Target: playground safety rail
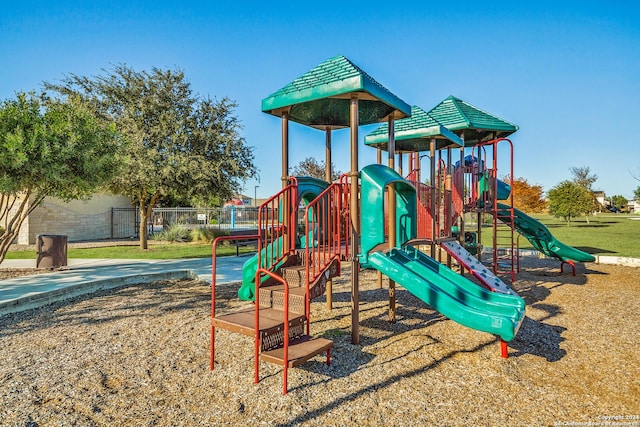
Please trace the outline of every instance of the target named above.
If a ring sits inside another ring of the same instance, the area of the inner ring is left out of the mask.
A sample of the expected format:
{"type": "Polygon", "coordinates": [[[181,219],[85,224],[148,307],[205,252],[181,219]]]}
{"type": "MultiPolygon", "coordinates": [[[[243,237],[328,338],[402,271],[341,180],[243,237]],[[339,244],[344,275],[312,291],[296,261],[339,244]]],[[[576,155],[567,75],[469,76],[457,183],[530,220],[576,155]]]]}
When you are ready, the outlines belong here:
{"type": "Polygon", "coordinates": [[[307,205],[304,212],[305,224],[305,236],[312,236],[313,242],[307,241],[305,252],[306,278],[306,296],[305,313],[307,317],[307,334],[310,334],[310,284],[315,282],[327,268],[335,261],[340,262],[342,256],[349,253],[349,242],[351,235],[351,228],[348,222],[349,216],[345,214],[345,207],[348,215],[348,196],[349,186],[344,182],[332,184],[307,205]]]}
{"type": "Polygon", "coordinates": [[[256,306],[255,317],[254,362],[255,375],[254,380],[255,384],[259,383],[259,377],[260,349],[261,345],[260,338],[259,311],[259,294],[258,289],[261,279],[262,274],[266,275],[277,282],[281,283],[284,287],[284,311],[283,315],[284,319],[283,356],[283,395],[286,395],[287,391],[288,370],[289,362],[288,356],[289,340],[289,284],[285,279],[269,270],[264,268],[258,268],[256,272],[256,283],[255,306],[256,306]]]}
{"type": "Polygon", "coordinates": [[[260,268],[272,269],[277,266],[279,262],[295,252],[295,242],[296,236],[295,229],[297,222],[297,180],[293,177],[289,177],[290,184],[260,205],[258,213],[258,231],[264,233],[264,238],[258,239],[257,265],[260,268]],[[263,248],[267,248],[263,253],[263,248]]]}

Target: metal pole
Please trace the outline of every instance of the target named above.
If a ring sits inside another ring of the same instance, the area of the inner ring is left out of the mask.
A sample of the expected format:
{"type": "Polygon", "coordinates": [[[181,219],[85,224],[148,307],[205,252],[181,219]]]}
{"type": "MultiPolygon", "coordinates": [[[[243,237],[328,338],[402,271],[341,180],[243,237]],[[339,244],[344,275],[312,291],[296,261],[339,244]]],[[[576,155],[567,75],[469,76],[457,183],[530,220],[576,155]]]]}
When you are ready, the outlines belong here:
{"type": "MultiPolygon", "coordinates": [[[[390,184],[387,191],[388,193],[388,230],[389,228],[388,243],[389,249],[395,248],[396,234],[396,196],[394,184],[390,184]]],[[[391,115],[388,120],[388,127],[389,131],[388,138],[388,167],[395,170],[394,157],[395,159],[395,136],[394,121],[391,115]]],[[[389,278],[389,322],[395,322],[396,301],[395,282],[389,278]]],[[[401,153],[399,156],[399,164],[401,164],[401,153]]]]}
{"type": "Polygon", "coordinates": [[[359,269],[360,267],[358,258],[359,248],[360,219],[359,206],[359,184],[358,145],[359,105],[357,96],[352,96],[350,102],[350,121],[351,169],[349,174],[350,178],[350,214],[353,232],[352,237],[351,289],[352,332],[352,344],[359,344],[359,269]]]}
{"type": "MultiPolygon", "coordinates": [[[[445,212],[447,213],[446,217],[445,226],[446,227],[445,234],[447,237],[451,237],[452,233],[453,219],[453,201],[452,194],[453,190],[452,183],[453,178],[452,171],[452,155],[451,148],[447,146],[447,171],[445,181],[445,212]]],[[[451,256],[447,251],[446,262],[447,267],[451,268],[451,256]]]]}
{"type": "Polygon", "coordinates": [[[432,232],[431,255],[432,258],[435,258],[436,253],[436,249],[435,244],[437,238],[436,223],[436,219],[438,215],[436,211],[436,184],[435,180],[436,172],[436,163],[435,154],[436,140],[431,138],[430,145],[430,174],[431,196],[431,200],[430,207],[432,218],[432,232]]]}
{"type": "MultiPolygon", "coordinates": [[[[461,181],[459,184],[459,191],[461,195],[463,201],[462,208],[462,212],[460,213],[459,232],[459,241],[462,246],[464,243],[464,237],[465,229],[464,231],[465,219],[465,203],[464,205],[465,197],[465,187],[464,169],[465,171],[464,154],[465,150],[464,145],[464,134],[462,134],[461,139],[463,140],[463,144],[460,150],[460,167],[462,171],[461,176],[461,181]]],[[[470,187],[467,191],[471,191],[470,187]]]]}
{"type": "MultiPolygon", "coordinates": [[[[381,271],[377,270],[377,274],[378,288],[382,290],[383,284],[383,276],[381,271]]],[[[380,165],[381,163],[382,165],[382,150],[381,148],[377,148],[376,155],[376,163],[380,165]]]]}
{"type": "MultiPolygon", "coordinates": [[[[288,121],[288,113],[283,111],[282,116],[282,173],[281,177],[283,190],[288,184],[289,166],[289,151],[288,146],[289,142],[288,121]]],[[[291,235],[286,233],[291,233],[290,227],[290,215],[289,215],[291,207],[289,205],[290,201],[286,195],[282,203],[282,218],[284,229],[284,233],[289,237],[287,238],[283,237],[283,253],[287,253],[290,248],[290,243],[291,235]]]]}
{"type": "Polygon", "coordinates": [[[332,182],[332,162],[331,147],[332,141],[331,128],[327,126],[326,130],[325,149],[325,180],[330,183],[332,182]]]}
{"type": "Polygon", "coordinates": [[[259,185],[255,185],[254,188],[254,206],[258,206],[257,201],[257,188],[259,188],[259,185]]]}
{"type": "Polygon", "coordinates": [[[282,183],[282,188],[286,187],[288,183],[289,167],[289,152],[288,145],[289,141],[288,122],[288,113],[283,111],[282,116],[282,173],[281,177],[282,183]]]}
{"type": "MultiPolygon", "coordinates": [[[[330,183],[332,182],[332,162],[331,149],[332,141],[331,128],[326,126],[325,151],[325,180],[330,183]]],[[[332,280],[328,279],[326,286],[326,304],[328,309],[332,310],[332,280]]],[[[328,229],[326,232],[328,236],[333,236],[334,230],[332,229],[333,225],[333,221],[330,220],[325,222],[328,229]]],[[[328,204],[324,207],[327,211],[327,218],[332,218],[331,210],[337,207],[333,206],[330,206],[328,204]]],[[[316,215],[319,215],[319,212],[315,212],[316,215]]],[[[308,221],[307,217],[304,221],[308,221]]]]}

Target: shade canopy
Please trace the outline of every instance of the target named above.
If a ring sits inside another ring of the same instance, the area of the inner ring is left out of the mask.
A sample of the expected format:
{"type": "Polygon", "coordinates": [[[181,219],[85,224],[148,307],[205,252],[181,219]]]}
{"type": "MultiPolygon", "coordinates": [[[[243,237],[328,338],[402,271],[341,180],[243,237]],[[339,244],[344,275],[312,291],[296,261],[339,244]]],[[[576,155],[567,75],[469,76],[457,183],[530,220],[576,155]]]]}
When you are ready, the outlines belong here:
{"type": "MultiPolygon", "coordinates": [[[[440,123],[419,107],[415,105],[411,107],[411,117],[402,119],[395,122],[395,150],[415,152],[428,151],[432,140],[436,140],[436,149],[440,149],[448,147],[461,147],[463,142],[460,138],[440,123]]],[[[382,149],[386,151],[388,148],[388,124],[384,124],[366,136],[364,140],[365,144],[373,147],[382,149]]]]}
{"type": "Polygon", "coordinates": [[[518,126],[508,122],[491,114],[477,108],[460,99],[453,96],[449,96],[434,108],[428,112],[431,117],[464,139],[465,146],[473,146],[494,139],[507,137],[518,130],[518,126]]]}
{"type": "Polygon", "coordinates": [[[340,55],[329,59],[262,100],[262,111],[279,117],[284,113],[288,113],[289,120],[320,129],[333,128],[331,129],[350,127],[350,99],[355,94],[359,101],[359,125],[363,125],[382,122],[390,118],[399,119],[409,116],[411,112],[410,106],[388,90],[344,56],[340,55]]]}

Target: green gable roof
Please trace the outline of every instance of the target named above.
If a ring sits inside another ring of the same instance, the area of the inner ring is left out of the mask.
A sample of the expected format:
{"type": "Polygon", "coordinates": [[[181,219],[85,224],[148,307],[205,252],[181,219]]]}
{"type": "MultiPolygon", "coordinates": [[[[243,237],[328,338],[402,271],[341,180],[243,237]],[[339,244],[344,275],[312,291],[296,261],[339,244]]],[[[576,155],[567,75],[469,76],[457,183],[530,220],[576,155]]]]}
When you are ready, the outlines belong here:
{"type": "Polygon", "coordinates": [[[510,123],[491,114],[479,109],[464,101],[453,96],[449,96],[427,113],[450,130],[463,137],[466,146],[470,146],[497,138],[506,137],[518,130],[518,126],[510,123]]]}
{"type": "MultiPolygon", "coordinates": [[[[461,147],[463,143],[461,139],[449,130],[418,106],[411,106],[411,117],[396,121],[394,125],[395,135],[395,149],[398,151],[427,151],[430,147],[430,140],[436,139],[436,150],[450,146],[457,147],[461,147]]],[[[388,138],[388,124],[384,124],[365,136],[364,141],[366,145],[387,150],[388,138]]]]}
{"type": "Polygon", "coordinates": [[[382,122],[391,116],[397,119],[410,115],[410,106],[386,89],[360,68],[343,56],[340,55],[329,59],[262,100],[262,111],[279,117],[284,112],[288,112],[289,119],[302,124],[322,129],[328,127],[335,128],[348,127],[350,123],[350,98],[352,94],[357,94],[359,101],[359,125],[382,122]]]}

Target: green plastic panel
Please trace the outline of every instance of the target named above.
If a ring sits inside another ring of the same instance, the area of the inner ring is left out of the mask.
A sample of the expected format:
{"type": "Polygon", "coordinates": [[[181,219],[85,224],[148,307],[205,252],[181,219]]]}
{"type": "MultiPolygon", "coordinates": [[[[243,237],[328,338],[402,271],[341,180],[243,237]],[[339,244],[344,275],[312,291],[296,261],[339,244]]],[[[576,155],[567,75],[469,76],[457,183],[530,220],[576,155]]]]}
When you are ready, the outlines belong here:
{"type": "Polygon", "coordinates": [[[329,59],[262,100],[262,111],[277,116],[287,110],[290,120],[319,129],[350,127],[350,94],[357,94],[359,101],[359,125],[378,123],[391,116],[397,119],[409,116],[411,112],[410,106],[379,83],[344,56],[339,55],[329,59]]]}
{"type": "Polygon", "coordinates": [[[389,185],[394,184],[396,195],[396,246],[401,246],[416,236],[417,225],[416,221],[417,199],[415,187],[405,180],[395,170],[383,165],[372,164],[366,167],[360,172],[361,186],[361,256],[365,263],[369,251],[385,241],[384,229],[385,231],[384,196],[385,190],[389,185]]]}
{"type": "MultiPolygon", "coordinates": [[[[437,121],[422,109],[415,105],[411,107],[411,117],[398,120],[394,122],[395,138],[395,149],[398,151],[409,151],[416,152],[429,150],[431,140],[436,139],[436,150],[448,147],[460,147],[464,144],[460,138],[437,121]]],[[[388,134],[389,128],[388,124],[384,124],[373,131],[364,138],[365,144],[373,147],[380,148],[387,151],[388,147],[388,134]]]]}
{"type": "Polygon", "coordinates": [[[329,183],[321,179],[316,178],[307,176],[298,176],[296,178],[298,185],[297,196],[298,194],[298,201],[304,201],[305,205],[313,200],[321,193],[329,187],[329,183]]]}
{"type": "MultiPolygon", "coordinates": [[[[511,188],[508,184],[501,180],[498,180],[497,185],[497,200],[507,200],[511,193],[511,188]]],[[[478,181],[478,192],[481,193],[486,192],[484,191],[490,192],[491,188],[490,184],[492,179],[484,175],[482,175],[478,181]]]]}
{"type": "MultiPolygon", "coordinates": [[[[257,253],[243,263],[242,274],[242,284],[238,291],[238,297],[242,300],[253,301],[255,298],[255,279],[258,268],[258,255],[257,253]]],[[[268,265],[282,256],[282,237],[280,237],[275,241],[261,249],[261,258],[263,266],[268,265]]],[[[269,277],[264,275],[261,279],[261,283],[265,282],[269,277]]],[[[276,267],[276,269],[283,265],[281,261],[276,267]]]]}

